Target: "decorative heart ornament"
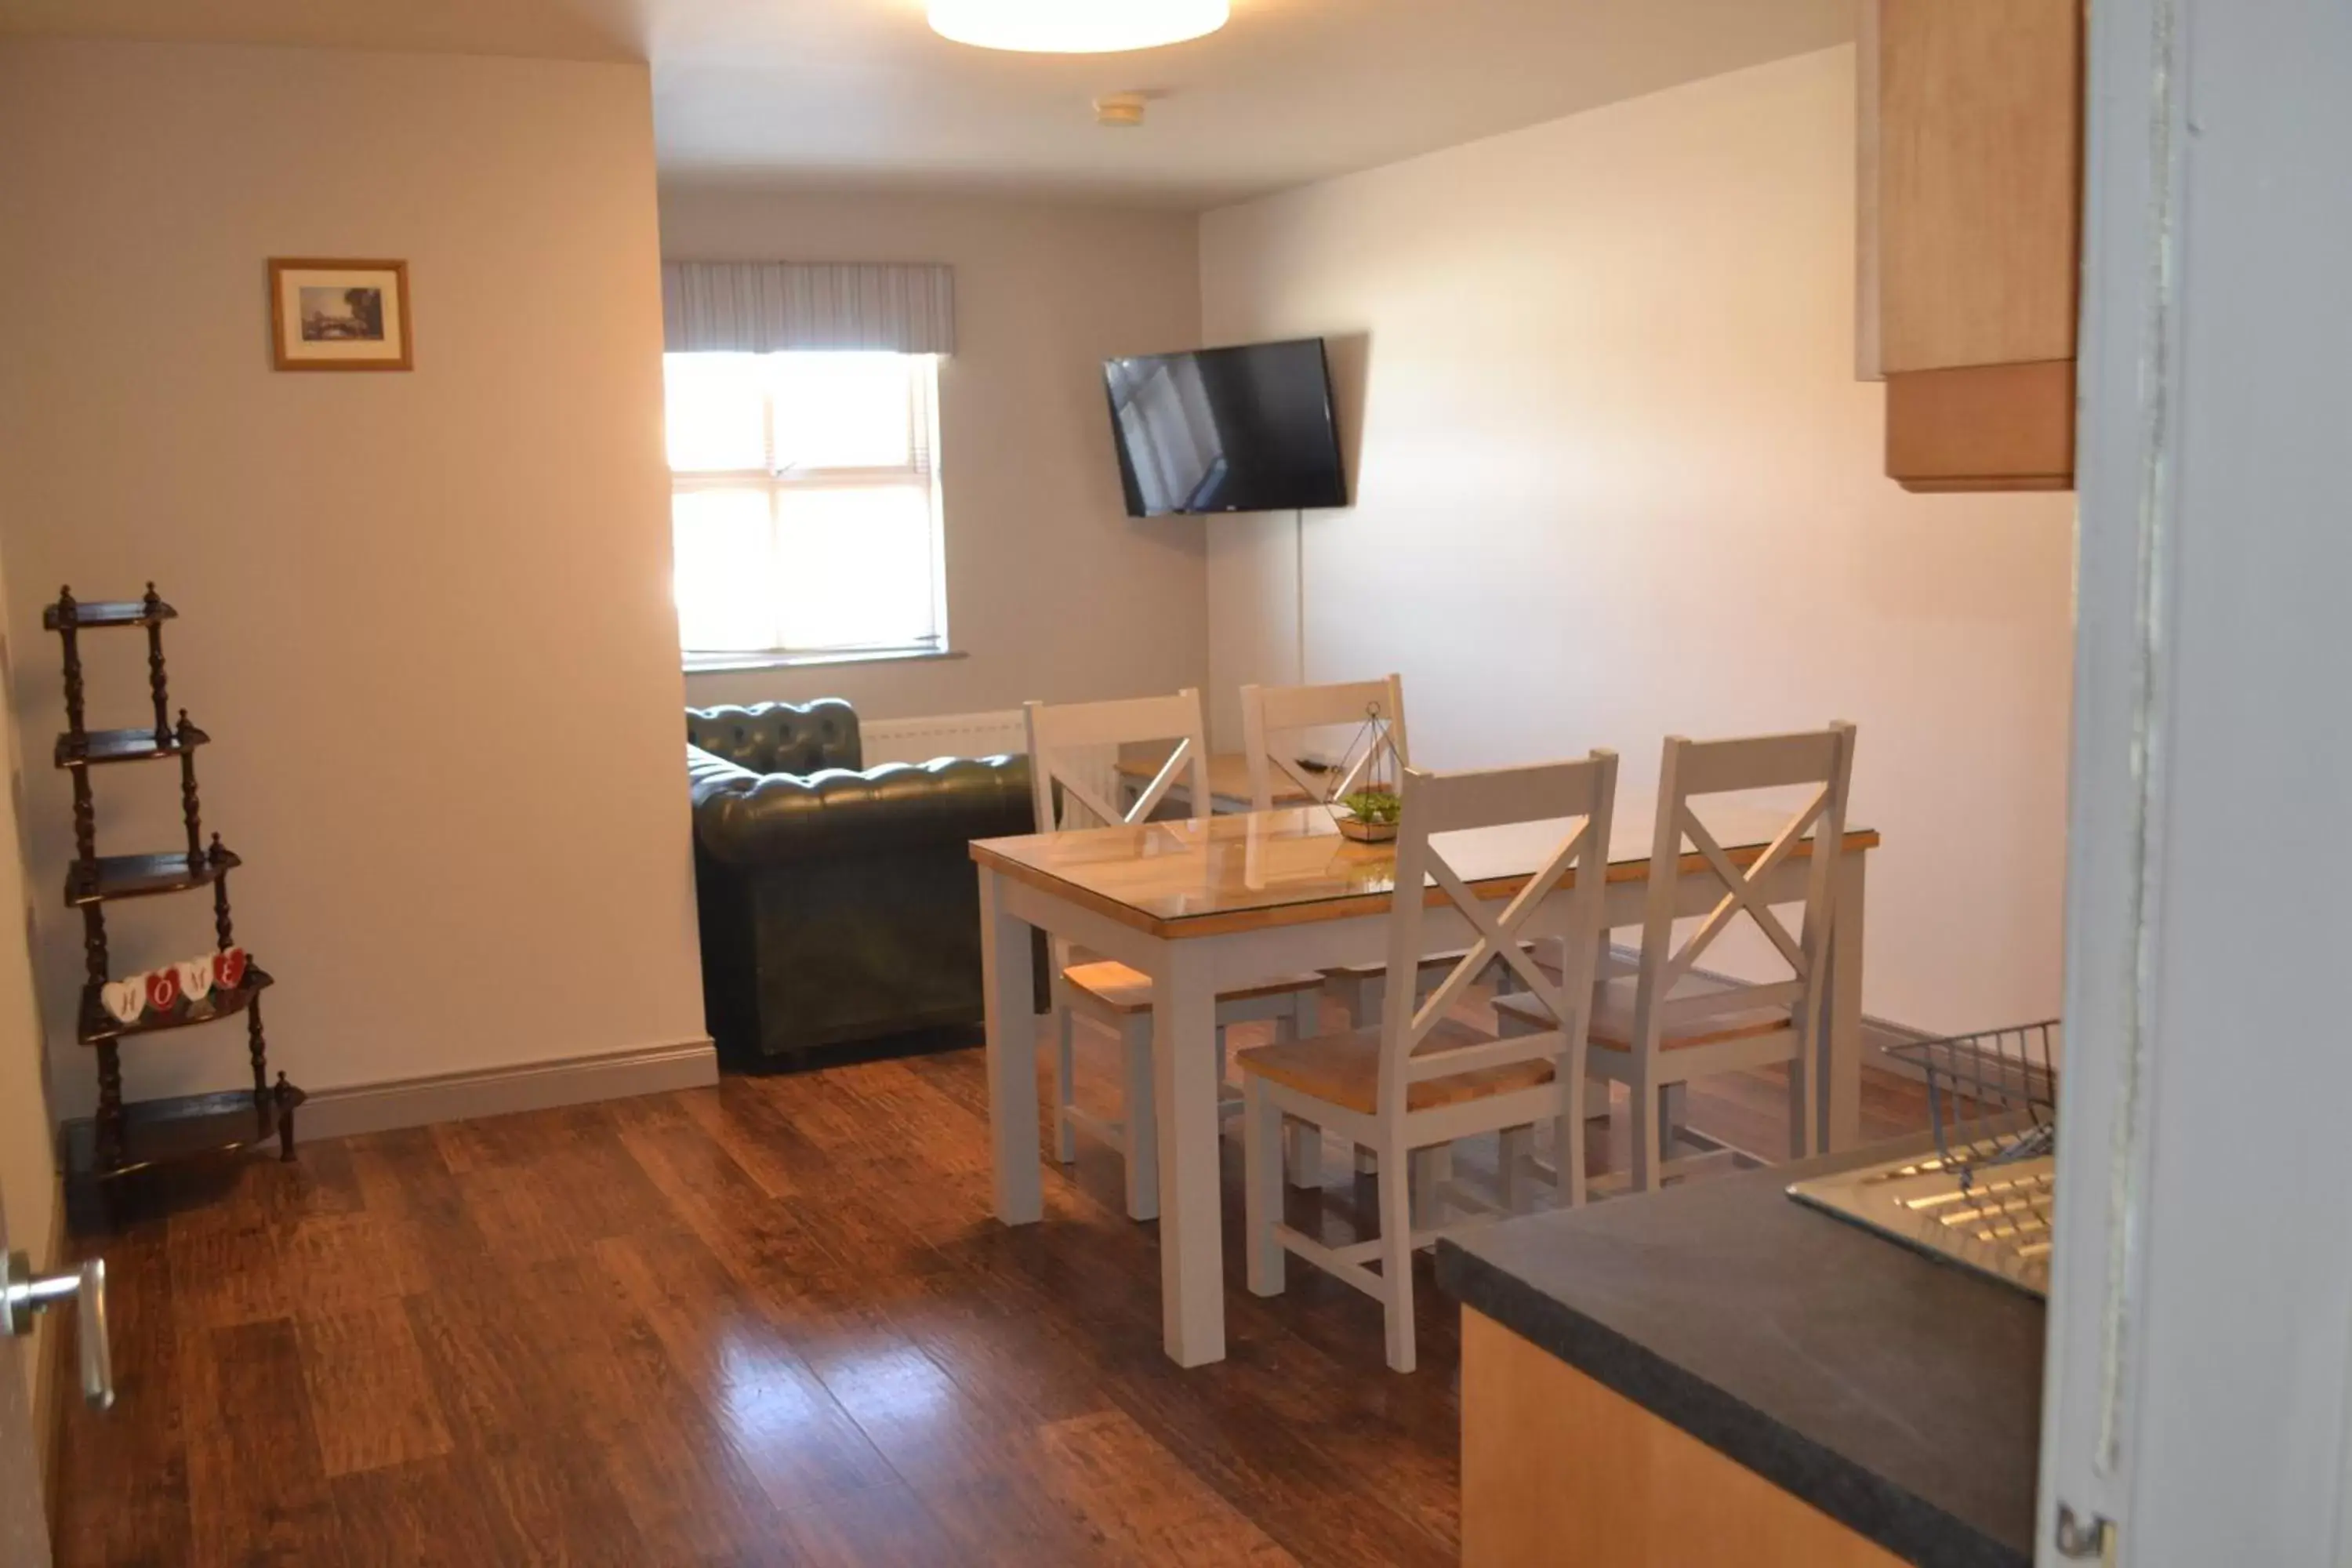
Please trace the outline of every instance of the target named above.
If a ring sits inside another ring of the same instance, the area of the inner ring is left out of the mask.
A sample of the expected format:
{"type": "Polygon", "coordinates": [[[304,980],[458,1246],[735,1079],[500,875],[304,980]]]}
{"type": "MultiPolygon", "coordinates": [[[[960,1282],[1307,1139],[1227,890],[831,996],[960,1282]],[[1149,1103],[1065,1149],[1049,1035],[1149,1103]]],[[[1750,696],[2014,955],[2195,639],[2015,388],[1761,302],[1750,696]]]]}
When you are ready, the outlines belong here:
{"type": "Polygon", "coordinates": [[[105,984],[101,989],[101,1003],[105,1009],[117,1022],[127,1026],[137,1022],[146,1005],[146,977],[142,974],[136,974],[105,984]]]}
{"type": "Polygon", "coordinates": [[[215,959],[214,955],[207,955],[200,959],[178,963],[173,967],[182,993],[191,1001],[200,1000],[209,994],[215,984],[215,959]]]}
{"type": "Polygon", "coordinates": [[[150,1009],[161,1013],[172,1011],[181,998],[177,975],[168,967],[147,973],[145,977],[147,1005],[150,1009]]]}
{"type": "Polygon", "coordinates": [[[222,990],[232,991],[240,988],[246,981],[249,961],[247,951],[236,945],[218,952],[212,959],[214,984],[222,990]]]}

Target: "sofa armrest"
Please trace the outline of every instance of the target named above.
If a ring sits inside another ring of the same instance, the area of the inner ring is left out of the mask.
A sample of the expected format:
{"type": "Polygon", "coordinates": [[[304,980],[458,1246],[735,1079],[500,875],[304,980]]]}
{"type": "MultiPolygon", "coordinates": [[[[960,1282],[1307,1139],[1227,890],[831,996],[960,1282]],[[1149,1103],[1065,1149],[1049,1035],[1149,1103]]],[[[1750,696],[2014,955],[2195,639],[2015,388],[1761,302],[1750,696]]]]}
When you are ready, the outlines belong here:
{"type": "Polygon", "coordinates": [[[735,865],[764,864],[881,847],[899,848],[1028,833],[1033,826],[1028,760],[1025,756],[936,760],[923,764],[892,763],[860,772],[829,770],[807,775],[759,774],[689,745],[688,772],[697,840],[713,858],[735,865]]]}

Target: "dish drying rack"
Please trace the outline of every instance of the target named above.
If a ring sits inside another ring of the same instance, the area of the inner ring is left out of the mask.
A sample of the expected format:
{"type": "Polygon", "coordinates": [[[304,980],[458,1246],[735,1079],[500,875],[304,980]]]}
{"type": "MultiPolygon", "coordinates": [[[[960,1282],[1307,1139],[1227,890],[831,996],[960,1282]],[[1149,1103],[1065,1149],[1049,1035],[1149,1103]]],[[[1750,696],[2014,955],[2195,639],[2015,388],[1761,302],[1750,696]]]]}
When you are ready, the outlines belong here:
{"type": "Polygon", "coordinates": [[[1922,1251],[1971,1268],[2034,1294],[2047,1294],[2053,1224],[2056,1067],[2062,1026],[2055,1020],[1889,1047],[1888,1057],[1917,1066],[1925,1077],[1937,1152],[1799,1181],[1788,1192],[1799,1201],[1922,1251]]]}
{"type": "Polygon", "coordinates": [[[1956,1179],[1962,1193],[1971,1191],[1983,1173],[1998,1167],[2054,1155],[2056,1058],[2062,1025],[2057,1018],[2027,1025],[1887,1047],[1885,1056],[1917,1066],[1925,1077],[1939,1164],[1956,1179]]]}

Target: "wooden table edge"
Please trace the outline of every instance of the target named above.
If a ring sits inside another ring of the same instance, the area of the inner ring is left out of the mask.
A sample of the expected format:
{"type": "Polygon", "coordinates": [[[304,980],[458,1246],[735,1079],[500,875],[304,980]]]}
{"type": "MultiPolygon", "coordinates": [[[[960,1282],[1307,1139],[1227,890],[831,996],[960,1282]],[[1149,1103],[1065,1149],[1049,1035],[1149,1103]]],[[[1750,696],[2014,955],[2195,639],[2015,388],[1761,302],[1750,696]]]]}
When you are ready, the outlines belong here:
{"type": "MultiPolygon", "coordinates": [[[[1393,893],[1387,891],[1280,904],[1255,909],[1174,917],[1156,916],[992,849],[991,841],[974,840],[969,845],[971,859],[982,868],[1162,940],[1192,940],[1277,927],[1376,915],[1391,904],[1393,893]]],[[[1531,879],[1531,873],[1473,881],[1468,885],[1483,899],[1498,901],[1515,896],[1531,879]]],[[[1648,879],[1649,859],[1612,864],[1607,880],[1615,884],[1648,879]]],[[[1842,840],[1845,852],[1868,851],[1881,846],[1877,829],[1850,829],[1842,840]]],[[[1736,865],[1748,866],[1763,857],[1766,846],[1728,849],[1727,858],[1736,865]]],[[[1695,851],[1679,860],[1678,876],[1706,871],[1709,862],[1695,851]]],[[[1814,847],[1808,839],[1790,851],[1790,860],[1810,858],[1814,847]]],[[[1433,908],[1448,903],[1443,889],[1431,887],[1426,900],[1433,908]]],[[[1574,886],[1571,874],[1560,885],[1574,886]]]]}

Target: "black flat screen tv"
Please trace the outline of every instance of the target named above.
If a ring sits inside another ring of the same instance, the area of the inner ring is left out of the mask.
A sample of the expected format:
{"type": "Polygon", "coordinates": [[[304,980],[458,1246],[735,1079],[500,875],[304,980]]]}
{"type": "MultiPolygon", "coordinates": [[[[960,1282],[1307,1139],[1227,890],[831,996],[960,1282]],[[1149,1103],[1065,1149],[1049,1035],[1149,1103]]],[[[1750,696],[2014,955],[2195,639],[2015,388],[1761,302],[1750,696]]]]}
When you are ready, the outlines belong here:
{"type": "Polygon", "coordinates": [[[1348,505],[1323,340],[1305,340],[1106,361],[1105,376],[1128,510],[1134,517],[1339,508],[1348,505]]]}

